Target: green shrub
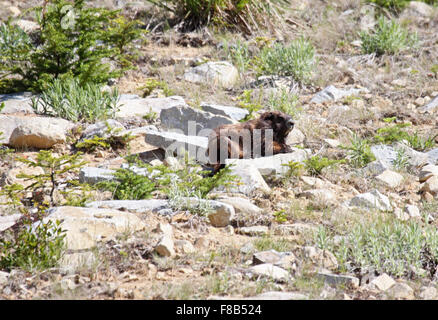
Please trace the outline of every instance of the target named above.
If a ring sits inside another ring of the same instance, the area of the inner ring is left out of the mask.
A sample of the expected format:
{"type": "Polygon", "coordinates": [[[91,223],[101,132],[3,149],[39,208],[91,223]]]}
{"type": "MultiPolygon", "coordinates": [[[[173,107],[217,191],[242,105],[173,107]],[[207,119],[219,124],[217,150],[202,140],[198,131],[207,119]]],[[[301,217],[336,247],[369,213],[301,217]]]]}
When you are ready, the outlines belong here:
{"type": "Polygon", "coordinates": [[[149,177],[136,173],[132,170],[119,168],[114,174],[114,180],[108,181],[102,181],[97,184],[97,188],[113,192],[113,198],[116,200],[137,200],[146,199],[151,197],[152,192],[156,190],[156,185],[149,177]]]}
{"type": "Polygon", "coordinates": [[[309,174],[313,176],[316,176],[321,174],[323,169],[328,167],[332,167],[344,162],[343,160],[335,160],[329,159],[325,157],[315,156],[312,157],[304,161],[305,167],[309,174]]]}
{"type": "Polygon", "coordinates": [[[132,169],[117,169],[114,175],[115,180],[101,182],[96,185],[100,189],[107,190],[113,192],[114,198],[120,200],[124,200],[128,199],[132,200],[145,199],[150,197],[152,192],[156,190],[160,190],[167,194],[171,193],[183,197],[191,197],[206,198],[207,194],[216,187],[223,186],[227,187],[238,179],[230,174],[231,169],[226,167],[213,176],[209,177],[205,176],[208,172],[202,170],[200,166],[187,161],[183,169],[177,170],[172,170],[163,165],[153,166],[141,162],[137,159],[129,159],[131,164],[141,168],[145,169],[144,174],[137,173],[132,169]]]}
{"type": "MultiPolygon", "coordinates": [[[[391,144],[395,142],[400,141],[407,139],[409,135],[408,134],[408,133],[403,129],[411,125],[408,123],[398,123],[393,125],[378,129],[376,134],[374,138],[375,143],[391,144]]],[[[387,121],[384,122],[391,122],[396,119],[393,118],[389,118],[391,119],[383,119],[387,121]]]]}
{"type": "Polygon", "coordinates": [[[258,66],[261,74],[266,75],[291,76],[298,82],[306,83],[310,80],[312,73],[316,67],[317,63],[317,59],[315,56],[315,50],[312,44],[303,38],[301,38],[291,42],[288,46],[284,46],[283,44],[277,43],[272,46],[266,46],[261,52],[259,57],[258,66]]]}
{"type": "Polygon", "coordinates": [[[27,218],[23,222],[22,228],[15,234],[10,233],[0,238],[0,269],[9,271],[14,268],[21,268],[28,271],[43,270],[54,267],[62,257],[65,246],[64,240],[65,236],[65,231],[60,228],[60,221],[53,222],[49,220],[48,222],[38,221],[33,227],[31,220],[27,218]]]}
{"type": "MultiPolygon", "coordinates": [[[[427,271],[432,278],[436,271],[436,267],[438,263],[438,234],[436,228],[431,225],[426,225],[422,228],[418,222],[404,222],[394,219],[383,221],[380,218],[379,221],[358,225],[353,228],[343,239],[335,244],[332,237],[326,235],[325,247],[334,253],[337,258],[341,271],[357,272],[358,271],[363,274],[370,272],[387,273],[393,276],[399,277],[412,275],[415,269],[418,273],[423,269],[427,271]]],[[[316,241],[319,246],[322,241],[316,241]]]]}
{"type": "Polygon", "coordinates": [[[415,33],[410,35],[408,30],[403,27],[394,20],[388,21],[383,17],[380,17],[373,33],[365,32],[361,32],[359,33],[362,43],[362,51],[367,54],[376,53],[377,55],[388,54],[395,54],[405,49],[410,48],[416,45],[418,41],[417,34],[415,33]]]}
{"type": "Polygon", "coordinates": [[[32,98],[32,107],[36,113],[51,116],[63,118],[72,121],[85,121],[93,123],[97,120],[104,120],[114,117],[117,110],[117,104],[119,100],[119,95],[117,87],[110,92],[104,92],[99,84],[86,83],[82,87],[78,79],[70,79],[62,80],[56,79],[38,98],[32,98]]]}
{"type": "Polygon", "coordinates": [[[139,27],[139,21],[129,21],[120,15],[119,11],[112,11],[107,9],[86,7],[84,0],[48,0],[43,6],[34,8],[39,27],[32,39],[20,28],[12,25],[10,21],[0,26],[0,78],[2,82],[3,91],[14,89],[13,85],[19,84],[20,88],[30,89],[39,92],[46,88],[54,79],[63,79],[73,77],[78,78],[81,84],[89,83],[100,84],[105,83],[111,78],[116,78],[122,75],[125,70],[133,67],[131,62],[135,55],[132,42],[140,37],[143,32],[139,27]],[[115,69],[109,65],[110,60],[115,64],[115,69]]]}

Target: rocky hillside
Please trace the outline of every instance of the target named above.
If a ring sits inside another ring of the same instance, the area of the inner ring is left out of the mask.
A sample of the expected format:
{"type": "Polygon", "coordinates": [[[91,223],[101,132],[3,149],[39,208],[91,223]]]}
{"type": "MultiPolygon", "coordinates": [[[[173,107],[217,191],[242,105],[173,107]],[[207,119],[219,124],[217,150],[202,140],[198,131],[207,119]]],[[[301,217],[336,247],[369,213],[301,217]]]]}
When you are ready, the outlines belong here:
{"type": "MultiPolygon", "coordinates": [[[[132,68],[94,89],[65,80],[66,86],[41,87],[39,92],[29,85],[26,90],[5,90],[3,79],[21,79],[10,74],[0,79],[0,148],[0,299],[291,299],[437,299],[438,268],[438,3],[407,1],[403,8],[381,8],[378,1],[341,0],[325,1],[290,1],[269,24],[238,30],[211,23],[192,30],[177,20],[177,15],[146,1],[88,1],[96,8],[120,9],[124,17],[140,21],[145,41],[133,40],[136,53],[132,68]],[[266,110],[278,110],[292,115],[296,125],[286,139],[293,152],[254,159],[230,160],[228,168],[214,177],[205,178],[199,158],[207,149],[207,139],[201,131],[254,118],[266,110]]],[[[34,41],[40,27],[28,9],[45,1],[1,1],[1,17],[9,17],[34,41]]],[[[0,51],[9,40],[0,36],[0,51]]]]}

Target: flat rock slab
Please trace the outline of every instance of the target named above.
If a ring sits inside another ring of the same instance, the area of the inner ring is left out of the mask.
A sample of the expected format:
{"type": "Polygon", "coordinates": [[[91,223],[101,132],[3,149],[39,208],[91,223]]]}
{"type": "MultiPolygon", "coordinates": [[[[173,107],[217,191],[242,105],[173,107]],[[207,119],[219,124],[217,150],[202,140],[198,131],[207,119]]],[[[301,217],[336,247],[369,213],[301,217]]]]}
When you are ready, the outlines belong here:
{"type": "Polygon", "coordinates": [[[2,114],[12,114],[16,113],[33,114],[35,113],[32,107],[31,108],[31,103],[32,93],[28,92],[21,92],[23,93],[0,94],[0,104],[4,103],[4,108],[0,112],[2,114]]]}
{"type": "Polygon", "coordinates": [[[106,208],[119,210],[126,211],[131,211],[139,213],[154,212],[158,212],[158,211],[169,207],[167,200],[155,199],[151,199],[147,200],[118,200],[98,201],[92,202],[87,204],[86,207],[91,208],[106,208]]]}
{"type": "Polygon", "coordinates": [[[350,286],[353,288],[357,288],[358,287],[360,282],[358,278],[353,276],[347,275],[339,275],[326,272],[318,272],[317,277],[332,285],[338,285],[340,284],[350,286]]]}
{"type": "Polygon", "coordinates": [[[239,167],[253,166],[258,169],[261,175],[285,174],[288,170],[287,164],[291,161],[298,162],[302,162],[308,158],[308,154],[306,150],[293,148],[294,151],[290,153],[278,154],[271,156],[262,157],[253,159],[226,159],[225,164],[233,164],[239,167]]]}
{"type": "Polygon", "coordinates": [[[162,127],[166,130],[171,130],[183,134],[193,136],[202,136],[207,137],[211,134],[213,130],[219,126],[227,124],[233,124],[237,121],[222,115],[215,114],[187,106],[175,106],[161,111],[160,118],[162,127]]]}
{"type": "Polygon", "coordinates": [[[263,212],[263,210],[257,206],[252,203],[249,199],[238,197],[222,197],[217,200],[219,201],[228,204],[234,207],[236,215],[240,213],[245,214],[252,214],[256,215],[264,213],[263,212]]]}
{"type": "MultiPolygon", "coordinates": [[[[253,195],[259,192],[269,192],[271,189],[267,184],[257,168],[253,165],[249,163],[235,162],[231,169],[231,175],[235,175],[240,179],[237,185],[228,187],[225,191],[232,193],[241,193],[247,196],[253,195]]],[[[224,191],[225,187],[219,187],[214,190],[217,191],[224,191]]]]}
{"type": "Polygon", "coordinates": [[[414,166],[419,166],[423,164],[428,162],[428,154],[416,151],[409,147],[400,143],[396,143],[392,146],[384,145],[373,145],[370,149],[377,161],[380,161],[386,168],[390,169],[394,169],[394,162],[397,158],[397,152],[403,150],[409,165],[414,166]]]}
{"type": "Polygon", "coordinates": [[[266,226],[251,226],[249,227],[243,227],[238,229],[237,232],[240,234],[250,236],[262,236],[268,234],[269,230],[270,229],[266,226]]]}
{"type": "Polygon", "coordinates": [[[245,118],[249,113],[249,111],[245,109],[231,106],[225,106],[203,102],[202,102],[200,106],[201,106],[202,110],[218,115],[226,116],[227,117],[232,119],[236,121],[239,121],[245,118]]]}
{"type": "Polygon", "coordinates": [[[62,221],[61,228],[66,231],[66,241],[67,249],[72,250],[79,250],[90,249],[96,246],[97,242],[101,241],[105,242],[114,239],[118,235],[125,232],[134,232],[144,229],[146,225],[142,220],[132,213],[109,209],[73,207],[67,206],[65,207],[56,207],[48,210],[48,216],[42,220],[45,224],[48,220],[55,222],[57,220],[62,221]]]}
{"type": "Polygon", "coordinates": [[[388,211],[393,210],[389,200],[386,196],[382,194],[376,189],[370,192],[361,194],[354,197],[350,200],[349,205],[364,208],[375,209],[383,211],[388,211]]]}
{"type": "Polygon", "coordinates": [[[179,157],[184,157],[185,152],[188,152],[190,157],[197,159],[200,163],[209,163],[206,155],[206,151],[208,147],[208,138],[199,136],[189,136],[178,133],[172,132],[160,132],[151,130],[147,130],[145,137],[145,142],[156,147],[160,148],[165,150],[167,154],[174,155],[175,153],[179,157]]]}
{"type": "Polygon", "coordinates": [[[87,183],[94,184],[103,181],[110,181],[114,179],[113,175],[115,171],[116,170],[91,167],[84,167],[80,169],[79,176],[79,181],[82,183],[87,183]]]}
{"type": "Polygon", "coordinates": [[[162,110],[176,106],[187,106],[183,98],[179,96],[170,96],[172,97],[160,98],[141,98],[131,97],[120,100],[119,105],[119,111],[115,113],[117,118],[142,117],[151,113],[151,112],[155,112],[158,117],[159,117],[162,110]]]}
{"type": "Polygon", "coordinates": [[[321,90],[323,91],[318,92],[311,100],[312,103],[321,103],[329,101],[336,101],[342,98],[354,95],[358,95],[363,92],[365,93],[369,90],[363,89],[356,89],[352,88],[346,90],[337,88],[332,85],[331,85],[321,90]]]}
{"type": "Polygon", "coordinates": [[[252,278],[256,278],[263,277],[271,278],[275,281],[282,282],[287,281],[287,280],[290,276],[289,272],[281,268],[269,263],[264,263],[266,264],[261,264],[251,267],[248,271],[252,274],[252,278]]]}

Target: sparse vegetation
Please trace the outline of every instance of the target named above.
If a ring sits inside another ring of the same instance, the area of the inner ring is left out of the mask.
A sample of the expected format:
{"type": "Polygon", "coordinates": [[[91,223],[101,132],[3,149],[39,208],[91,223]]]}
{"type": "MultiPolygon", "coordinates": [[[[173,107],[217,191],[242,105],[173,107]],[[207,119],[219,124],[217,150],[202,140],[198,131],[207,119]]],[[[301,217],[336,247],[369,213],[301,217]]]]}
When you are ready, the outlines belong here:
{"type": "Polygon", "coordinates": [[[85,121],[93,123],[97,120],[105,120],[114,117],[118,107],[119,95],[118,90],[114,89],[110,92],[104,92],[99,85],[86,83],[83,87],[80,84],[78,79],[69,79],[67,80],[56,80],[42,93],[40,97],[32,99],[32,107],[36,113],[56,117],[58,117],[73,121],[85,121]]]}
{"type": "Polygon", "coordinates": [[[365,139],[362,139],[356,135],[354,135],[350,141],[352,145],[344,148],[348,150],[347,158],[353,167],[362,167],[371,162],[375,160],[375,158],[370,148],[369,141],[365,139]]]}
{"type": "Polygon", "coordinates": [[[333,167],[339,164],[345,162],[342,160],[337,160],[329,159],[325,157],[316,156],[312,156],[312,157],[304,161],[305,165],[305,167],[308,173],[313,176],[316,176],[321,174],[324,168],[333,167]]]}
{"type": "Polygon", "coordinates": [[[298,82],[306,83],[310,81],[311,76],[317,65],[317,59],[315,55],[315,50],[312,44],[303,38],[301,38],[291,42],[288,46],[277,43],[270,46],[266,46],[260,53],[258,65],[260,74],[269,75],[291,76],[298,82]]]}
{"type": "Polygon", "coordinates": [[[373,33],[363,32],[360,33],[360,37],[362,42],[362,51],[367,54],[374,53],[378,55],[387,54],[397,54],[403,50],[412,48],[416,45],[418,41],[416,33],[410,34],[408,30],[403,27],[394,20],[389,21],[382,17],[377,21],[377,26],[373,33]]]}
{"type": "MultiPolygon", "coordinates": [[[[423,226],[416,222],[402,222],[396,219],[388,220],[376,219],[375,222],[355,226],[351,231],[346,234],[339,243],[333,244],[333,237],[327,236],[325,247],[329,248],[336,256],[341,267],[346,271],[352,272],[355,271],[361,274],[365,274],[369,272],[387,273],[397,277],[406,276],[411,277],[426,276],[433,277],[436,271],[436,267],[438,262],[438,234],[435,228],[429,225],[423,226]],[[425,270],[427,274],[422,275],[421,270],[425,270]]],[[[319,246],[322,241],[317,241],[319,246]]]]}
{"type": "Polygon", "coordinates": [[[55,266],[62,257],[64,250],[64,245],[65,232],[60,226],[60,221],[53,222],[50,220],[46,221],[38,221],[33,223],[29,218],[24,218],[20,229],[16,234],[9,232],[7,235],[0,238],[0,269],[9,271],[15,268],[21,268],[31,272],[45,270],[55,266]]]}

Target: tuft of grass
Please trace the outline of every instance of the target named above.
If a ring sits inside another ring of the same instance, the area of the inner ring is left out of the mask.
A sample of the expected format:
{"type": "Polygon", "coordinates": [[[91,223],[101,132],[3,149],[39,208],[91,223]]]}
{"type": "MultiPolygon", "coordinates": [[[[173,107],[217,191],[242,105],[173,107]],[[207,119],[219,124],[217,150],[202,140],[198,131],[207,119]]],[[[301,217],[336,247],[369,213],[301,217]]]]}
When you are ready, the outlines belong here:
{"type": "Polygon", "coordinates": [[[38,98],[32,98],[32,107],[36,113],[50,116],[63,118],[72,121],[81,121],[94,122],[97,120],[105,120],[114,117],[117,110],[117,104],[119,100],[119,95],[117,87],[110,92],[104,92],[100,85],[88,83],[82,86],[78,79],[70,79],[64,80],[55,79],[49,86],[38,98]]]}
{"type": "Polygon", "coordinates": [[[315,156],[311,157],[311,158],[304,161],[305,167],[309,174],[313,176],[316,176],[321,174],[323,169],[329,167],[333,167],[341,163],[344,163],[344,160],[335,160],[329,159],[325,157],[315,156]]]}
{"type": "Polygon", "coordinates": [[[403,27],[394,20],[388,21],[384,17],[380,17],[373,33],[365,32],[360,32],[359,35],[362,42],[362,51],[366,54],[376,53],[377,55],[390,54],[396,54],[403,50],[414,47],[418,42],[418,38],[416,33],[411,34],[407,29],[403,27]]]}
{"type": "Polygon", "coordinates": [[[289,92],[284,88],[276,92],[271,94],[268,99],[267,104],[268,108],[272,110],[280,111],[290,115],[292,118],[297,119],[299,116],[301,110],[297,107],[299,100],[297,95],[289,92]]]}
{"type": "Polygon", "coordinates": [[[264,47],[260,54],[258,63],[259,73],[265,75],[292,76],[297,82],[304,83],[308,83],[317,64],[317,59],[315,55],[315,50],[312,44],[303,38],[301,38],[291,42],[288,46],[279,43],[269,46],[264,47]]]}
{"type": "MultiPolygon", "coordinates": [[[[431,225],[422,226],[418,223],[414,221],[405,222],[394,219],[383,219],[379,219],[357,225],[340,240],[335,243],[331,235],[326,236],[325,245],[336,257],[341,268],[350,272],[360,272],[362,275],[368,272],[387,273],[396,277],[407,276],[412,276],[415,274],[414,269],[418,272],[423,269],[427,271],[430,277],[434,277],[438,263],[438,233],[435,227],[431,225]]],[[[318,245],[322,241],[315,241],[318,245]]]]}
{"type": "Polygon", "coordinates": [[[355,134],[354,134],[351,140],[351,146],[347,147],[342,147],[348,150],[347,158],[350,164],[354,167],[359,168],[364,166],[370,162],[374,161],[375,157],[371,151],[369,141],[365,139],[362,139],[355,134]]]}

